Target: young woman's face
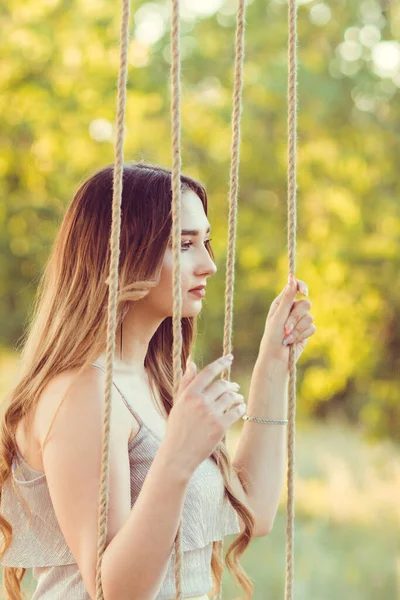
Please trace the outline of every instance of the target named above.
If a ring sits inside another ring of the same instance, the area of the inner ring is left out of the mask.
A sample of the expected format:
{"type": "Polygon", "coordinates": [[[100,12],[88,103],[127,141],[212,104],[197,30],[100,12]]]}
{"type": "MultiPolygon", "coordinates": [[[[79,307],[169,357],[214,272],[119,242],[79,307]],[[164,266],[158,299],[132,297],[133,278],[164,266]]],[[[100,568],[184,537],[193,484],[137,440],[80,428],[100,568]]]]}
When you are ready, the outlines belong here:
{"type": "MultiPolygon", "coordinates": [[[[182,234],[180,253],[182,289],[182,317],[196,316],[201,310],[204,299],[189,291],[200,285],[207,285],[208,277],[216,273],[217,267],[209,255],[207,242],[211,234],[207,230],[210,224],[204,211],[203,205],[196,193],[191,190],[186,190],[182,193],[181,206],[181,230],[197,230],[198,234],[182,234]]],[[[173,260],[172,241],[165,251],[160,281],[157,287],[151,290],[146,299],[154,309],[165,317],[173,315],[173,260]]]]}

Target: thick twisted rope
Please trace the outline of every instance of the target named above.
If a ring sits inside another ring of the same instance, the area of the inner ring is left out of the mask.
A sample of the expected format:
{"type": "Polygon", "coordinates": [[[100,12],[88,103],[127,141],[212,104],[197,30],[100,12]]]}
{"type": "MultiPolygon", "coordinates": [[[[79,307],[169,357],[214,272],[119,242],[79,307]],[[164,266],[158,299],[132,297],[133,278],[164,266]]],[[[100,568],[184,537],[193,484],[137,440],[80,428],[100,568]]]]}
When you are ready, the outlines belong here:
{"type": "MultiPolygon", "coordinates": [[[[238,6],[236,24],[235,53],[233,100],[231,123],[232,123],[231,158],[229,197],[228,230],[228,240],[226,270],[225,305],[224,335],[223,342],[223,355],[231,354],[232,348],[233,311],[235,268],[236,235],[237,222],[239,179],[240,147],[240,129],[242,109],[243,72],[245,48],[244,50],[245,30],[245,0],[238,0],[238,6]]],[[[230,365],[221,375],[221,379],[230,379],[230,365]]],[[[220,559],[224,567],[224,558],[223,543],[221,543],[220,554],[220,559]]],[[[222,600],[222,583],[216,600],[222,600]]],[[[227,441],[225,435],[222,443],[227,441]]]]}
{"type": "MultiPolygon", "coordinates": [[[[287,200],[288,208],[288,250],[289,272],[296,276],[296,240],[297,218],[296,159],[297,123],[297,7],[296,0],[289,0],[288,7],[288,27],[289,31],[288,44],[288,179],[288,196],[287,200]]],[[[297,376],[295,356],[295,348],[291,344],[289,352],[289,393],[288,416],[288,436],[287,440],[288,456],[288,464],[287,485],[288,489],[287,502],[287,517],[286,536],[287,540],[286,565],[285,600],[292,600],[293,596],[294,570],[293,560],[294,552],[294,474],[295,458],[294,454],[295,438],[296,390],[296,380],[297,376]]]]}
{"type": "Polygon", "coordinates": [[[126,97],[127,65],[129,34],[130,0],[122,0],[122,16],[120,36],[120,65],[118,81],[117,114],[117,125],[113,179],[112,224],[110,242],[111,247],[108,306],[106,362],[105,397],[105,409],[103,425],[103,437],[101,467],[99,511],[98,516],[98,538],[96,572],[96,600],[104,600],[101,578],[101,564],[106,545],[108,508],[109,498],[108,490],[109,486],[109,445],[111,414],[111,400],[113,373],[113,364],[115,349],[115,338],[118,296],[118,269],[120,250],[120,232],[122,189],[124,155],[123,151],[124,135],[124,124],[126,97]]]}
{"type": "MultiPolygon", "coordinates": [[[[223,348],[223,356],[232,352],[233,307],[235,271],[236,230],[237,222],[239,177],[240,147],[240,122],[242,111],[242,100],[243,78],[245,21],[245,0],[239,0],[238,7],[236,27],[234,80],[232,122],[231,157],[229,198],[228,231],[228,242],[226,268],[225,307],[225,314],[223,348]]],[[[222,375],[226,373],[230,379],[230,365],[222,375]]]]}
{"type": "MultiPolygon", "coordinates": [[[[181,315],[182,311],[181,276],[180,251],[181,229],[181,164],[180,141],[181,130],[180,99],[181,95],[180,72],[181,63],[180,52],[180,0],[172,0],[171,47],[171,115],[172,137],[172,236],[173,262],[173,398],[176,399],[182,375],[181,357],[182,349],[181,315]]],[[[183,559],[181,543],[181,531],[182,523],[180,522],[174,544],[175,552],[175,566],[174,570],[175,578],[176,600],[182,600],[182,563],[183,559]]]]}

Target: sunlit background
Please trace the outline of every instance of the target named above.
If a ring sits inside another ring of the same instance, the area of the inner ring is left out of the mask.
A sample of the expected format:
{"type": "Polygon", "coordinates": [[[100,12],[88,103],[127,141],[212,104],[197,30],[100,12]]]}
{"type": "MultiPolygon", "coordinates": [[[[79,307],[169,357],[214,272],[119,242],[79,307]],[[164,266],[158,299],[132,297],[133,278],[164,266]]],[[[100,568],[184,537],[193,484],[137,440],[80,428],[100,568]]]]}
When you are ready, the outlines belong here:
{"type": "MultiPolygon", "coordinates": [[[[295,600],[400,600],[400,319],[399,251],[400,229],[400,3],[396,0],[335,0],[328,2],[298,1],[298,207],[297,276],[307,282],[317,329],[298,365],[296,459],[295,600]]],[[[0,81],[1,262],[0,267],[0,390],[3,397],[11,389],[17,373],[18,345],[31,310],[38,281],[66,207],[84,177],[114,160],[120,4],[103,0],[0,0],[0,81]]],[[[270,304],[286,283],[288,269],[286,211],[287,127],[287,0],[251,0],[247,6],[235,292],[232,378],[241,384],[245,398],[270,304]]],[[[182,149],[183,171],[202,180],[207,188],[218,274],[211,279],[200,322],[195,355],[199,368],[221,355],[222,349],[235,23],[237,2],[229,0],[181,0],[182,93],[182,149]]],[[[125,160],[145,160],[171,167],[170,84],[170,2],[132,2],[126,125],[125,160]]],[[[255,583],[255,600],[283,598],[285,563],[285,489],[272,533],[254,541],[241,561],[255,583]]],[[[224,599],[234,599],[238,594],[226,573],[224,599]]],[[[228,445],[233,452],[242,424],[229,431],[228,445]]],[[[33,591],[30,571],[23,581],[28,599],[33,591]]]]}

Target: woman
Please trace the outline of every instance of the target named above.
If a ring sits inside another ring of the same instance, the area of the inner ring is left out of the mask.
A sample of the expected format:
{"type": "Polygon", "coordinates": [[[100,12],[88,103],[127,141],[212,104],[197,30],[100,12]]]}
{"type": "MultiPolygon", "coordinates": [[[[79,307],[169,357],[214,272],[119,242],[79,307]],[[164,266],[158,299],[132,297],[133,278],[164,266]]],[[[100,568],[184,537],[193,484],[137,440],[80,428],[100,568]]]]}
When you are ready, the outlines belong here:
{"type": "MultiPolygon", "coordinates": [[[[182,519],[182,576],[184,597],[204,600],[219,589],[222,568],[218,553],[225,534],[240,533],[227,552],[229,568],[249,599],[254,586],[237,562],[253,537],[268,534],[270,518],[259,509],[265,483],[257,485],[257,494],[249,493],[248,482],[219,444],[228,428],[244,414],[246,406],[236,384],[214,378],[227,368],[227,358],[220,358],[197,374],[194,362],[189,362],[175,403],[172,399],[172,313],[171,174],[169,169],[141,163],[124,167],[119,272],[119,292],[110,438],[110,471],[107,545],[102,564],[102,584],[105,600],[141,598],[174,599],[175,536],[182,519]]],[[[20,598],[20,582],[27,568],[32,568],[37,584],[32,600],[87,600],[95,598],[98,510],[104,395],[110,237],[113,169],[110,164],[83,183],[67,209],[41,282],[34,315],[22,352],[20,380],[9,395],[2,423],[0,446],[0,484],[2,490],[0,528],[6,541],[0,562],[8,598],[20,598]]],[[[194,179],[182,175],[182,299],[182,365],[184,369],[196,335],[196,319],[201,310],[203,294],[192,291],[217,272],[210,244],[206,189],[194,179]]],[[[282,344],[283,319],[299,324],[293,331],[300,351],[314,330],[308,304],[293,304],[298,285],[294,283],[273,302],[263,339],[261,368],[271,361],[285,376],[279,377],[279,400],[284,411],[283,391],[286,380],[288,347],[282,344]]],[[[283,472],[283,455],[275,475],[278,481],[283,472]]],[[[279,494],[276,498],[270,512],[276,511],[279,494]]]]}

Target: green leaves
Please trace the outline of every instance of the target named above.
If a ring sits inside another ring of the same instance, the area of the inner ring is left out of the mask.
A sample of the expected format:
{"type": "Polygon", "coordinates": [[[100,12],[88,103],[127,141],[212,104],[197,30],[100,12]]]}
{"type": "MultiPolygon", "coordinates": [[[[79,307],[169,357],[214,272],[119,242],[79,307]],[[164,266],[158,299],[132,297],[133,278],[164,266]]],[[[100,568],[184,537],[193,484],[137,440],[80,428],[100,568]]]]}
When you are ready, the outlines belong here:
{"type": "MultiPolygon", "coordinates": [[[[318,330],[300,361],[298,385],[299,415],[313,414],[324,403],[341,407],[351,418],[362,419],[371,433],[395,435],[400,426],[400,408],[391,398],[400,381],[400,330],[397,317],[400,306],[398,266],[400,226],[399,141],[399,92],[387,94],[369,59],[363,57],[358,70],[347,70],[337,49],[346,37],[353,36],[377,13],[349,2],[335,3],[320,17],[311,2],[299,6],[298,217],[297,275],[308,284],[318,330]],[[361,110],[359,93],[376,94],[375,110],[361,110]],[[353,402],[356,397],[358,410],[354,415],[353,402]]],[[[60,220],[82,178],[114,159],[114,148],[120,5],[106,2],[37,2],[30,0],[11,6],[1,0],[2,34],[0,41],[0,111],[1,246],[0,289],[1,345],[13,346],[22,333],[26,314],[60,220]]],[[[287,280],[287,6],[282,2],[253,0],[247,8],[236,267],[233,341],[238,364],[250,370],[255,359],[270,303],[287,280]]],[[[209,215],[219,272],[211,281],[199,328],[198,350],[211,360],[222,348],[231,128],[235,22],[231,5],[226,1],[215,16],[182,17],[182,170],[205,181],[209,194],[209,215]]],[[[134,14],[148,3],[135,2],[132,16],[126,118],[125,158],[171,165],[169,7],[164,3],[153,3],[165,20],[165,31],[154,32],[145,10],[137,21],[134,14]],[[145,43],[146,27],[152,42],[145,43]]],[[[380,26],[382,39],[394,38],[394,2],[380,26]]]]}

